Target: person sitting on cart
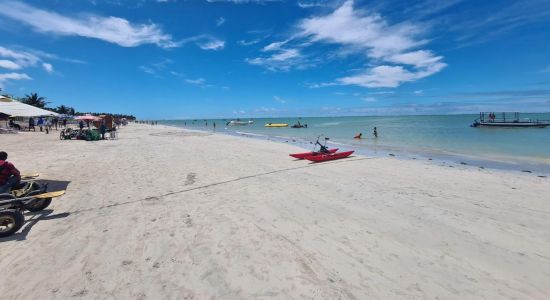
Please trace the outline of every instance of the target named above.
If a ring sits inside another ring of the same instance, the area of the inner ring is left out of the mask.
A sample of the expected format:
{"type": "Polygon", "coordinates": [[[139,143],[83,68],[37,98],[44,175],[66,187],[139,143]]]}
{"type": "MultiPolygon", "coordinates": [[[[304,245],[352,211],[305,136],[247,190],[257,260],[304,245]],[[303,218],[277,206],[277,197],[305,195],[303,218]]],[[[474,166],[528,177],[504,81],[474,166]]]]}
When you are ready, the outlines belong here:
{"type": "Polygon", "coordinates": [[[11,163],[7,161],[8,155],[5,151],[0,151],[0,194],[10,192],[11,188],[19,183],[21,179],[20,173],[16,167],[11,163]]]}
{"type": "Polygon", "coordinates": [[[21,130],[21,126],[13,121],[13,119],[10,119],[9,122],[9,126],[14,128],[18,130],[21,130]]]}

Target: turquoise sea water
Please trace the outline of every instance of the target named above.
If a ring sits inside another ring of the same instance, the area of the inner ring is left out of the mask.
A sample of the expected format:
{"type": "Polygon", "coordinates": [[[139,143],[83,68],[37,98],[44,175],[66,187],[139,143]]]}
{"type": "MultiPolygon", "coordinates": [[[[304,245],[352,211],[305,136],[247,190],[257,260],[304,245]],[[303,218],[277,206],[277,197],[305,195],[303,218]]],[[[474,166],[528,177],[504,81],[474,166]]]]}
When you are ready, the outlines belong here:
{"type": "MultiPolygon", "coordinates": [[[[311,147],[310,142],[315,140],[317,136],[322,135],[330,138],[331,145],[346,149],[353,149],[363,154],[372,155],[386,155],[390,153],[397,153],[411,157],[452,157],[465,160],[480,160],[506,164],[527,165],[541,170],[550,171],[550,128],[473,128],[469,126],[478,115],[432,115],[428,116],[381,116],[335,117],[279,118],[264,118],[252,119],[255,124],[240,126],[225,126],[229,119],[205,120],[184,120],[162,121],[163,124],[202,130],[211,130],[215,121],[217,132],[277,140],[284,142],[300,143],[306,148],[311,147]],[[308,124],[308,128],[264,128],[265,123],[287,123],[291,125],[299,121],[303,124],[308,124]],[[363,133],[363,140],[352,139],[359,132],[363,133]],[[378,139],[372,133],[375,126],[378,130],[378,139]]],[[[545,114],[521,114],[522,118],[550,120],[550,113],[545,114]]]]}

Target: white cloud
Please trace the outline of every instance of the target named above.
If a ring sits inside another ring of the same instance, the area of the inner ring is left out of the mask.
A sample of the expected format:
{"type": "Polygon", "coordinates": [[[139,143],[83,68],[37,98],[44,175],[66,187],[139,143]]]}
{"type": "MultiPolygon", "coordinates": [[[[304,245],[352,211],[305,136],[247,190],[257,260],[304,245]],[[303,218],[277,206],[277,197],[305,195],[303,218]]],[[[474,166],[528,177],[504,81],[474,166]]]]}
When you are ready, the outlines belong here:
{"type": "Polygon", "coordinates": [[[22,50],[13,50],[0,46],[0,68],[3,68],[13,70],[18,70],[26,68],[33,67],[41,66],[46,72],[51,74],[55,72],[52,64],[44,61],[40,56],[44,56],[51,57],[55,59],[61,59],[57,57],[57,56],[38,51],[22,50]]]}
{"type": "Polygon", "coordinates": [[[215,50],[213,51],[222,50],[225,46],[225,42],[220,40],[211,40],[209,41],[199,42],[197,43],[200,48],[204,50],[215,50]]]}
{"type": "Polygon", "coordinates": [[[353,1],[346,1],[344,4],[329,15],[310,18],[303,20],[299,25],[302,35],[311,37],[312,41],[323,41],[332,43],[356,46],[369,51],[369,56],[376,57],[381,57],[401,53],[407,49],[421,45],[426,41],[419,40],[415,40],[414,36],[420,33],[421,29],[411,24],[406,24],[389,25],[380,15],[374,14],[370,14],[366,11],[354,10],[353,5],[353,1]]]}
{"type": "Polygon", "coordinates": [[[424,92],[423,90],[417,90],[413,91],[413,94],[417,95],[421,95],[425,93],[424,92]]]}
{"type": "Polygon", "coordinates": [[[247,63],[264,67],[271,71],[288,71],[292,69],[304,69],[310,67],[311,63],[307,62],[305,57],[298,48],[284,47],[288,40],[284,41],[274,42],[262,48],[262,52],[271,52],[273,53],[267,56],[244,59],[247,63]]]}
{"type": "Polygon", "coordinates": [[[220,86],[208,83],[206,79],[202,78],[191,79],[187,78],[189,79],[184,79],[185,82],[192,85],[195,85],[201,88],[218,88],[223,90],[227,90],[230,88],[226,86],[220,86]]]}
{"type": "Polygon", "coordinates": [[[10,80],[31,80],[32,78],[26,74],[24,73],[0,73],[0,87],[3,87],[5,82],[9,81],[10,80]]]}
{"type": "Polygon", "coordinates": [[[16,70],[21,69],[21,66],[14,62],[9,60],[0,60],[0,68],[3,68],[12,70],[16,70]]]}
{"type": "Polygon", "coordinates": [[[185,39],[179,42],[181,45],[189,43],[194,43],[200,48],[204,50],[213,50],[215,51],[224,49],[225,45],[225,41],[219,39],[210,35],[203,34],[201,35],[193,36],[185,39]]]}
{"type": "Polygon", "coordinates": [[[281,103],[282,104],[286,104],[287,102],[288,101],[282,98],[277,96],[274,96],[273,99],[277,102],[281,103]]]}
{"type": "Polygon", "coordinates": [[[0,46],[0,57],[7,58],[11,59],[16,64],[21,67],[27,67],[35,65],[42,60],[36,55],[32,53],[24,51],[17,51],[13,50],[0,46]]]}
{"type": "Polygon", "coordinates": [[[431,75],[439,71],[441,69],[429,69],[416,72],[410,71],[401,66],[396,66],[383,65],[374,67],[355,75],[344,77],[337,79],[337,83],[345,85],[356,85],[370,88],[389,87],[393,88],[399,86],[401,83],[414,81],[431,75]]]}
{"type": "Polygon", "coordinates": [[[237,43],[243,46],[247,46],[259,43],[261,41],[258,39],[249,41],[243,40],[241,40],[237,41],[237,43]]]}
{"type": "MultiPolygon", "coordinates": [[[[353,8],[353,1],[348,1],[331,13],[327,15],[308,18],[300,22],[298,26],[300,31],[297,36],[309,39],[312,42],[322,42],[344,46],[343,51],[349,52],[350,50],[362,53],[369,59],[371,64],[378,64],[354,75],[336,79],[335,84],[356,85],[367,87],[396,87],[405,82],[409,82],[424,78],[440,71],[447,66],[442,62],[443,56],[435,56],[431,50],[413,50],[418,47],[427,44],[426,40],[418,37],[426,31],[423,27],[409,23],[390,24],[380,15],[353,8]]],[[[325,83],[312,86],[317,87],[332,85],[325,83]]]]}
{"type": "Polygon", "coordinates": [[[286,40],[284,41],[274,42],[262,48],[262,51],[266,52],[269,51],[273,51],[280,50],[282,46],[283,46],[290,40],[286,40]]]}
{"type": "Polygon", "coordinates": [[[38,32],[51,33],[59,35],[76,36],[99,39],[125,47],[135,47],[144,44],[154,44],[160,47],[169,48],[179,46],[172,39],[170,35],[163,32],[157,24],[132,24],[126,19],[115,17],[106,17],[94,15],[81,15],[77,17],[70,17],[37,8],[18,1],[8,1],[0,2],[0,15],[16,20],[33,28],[38,32]]]}
{"type": "Polygon", "coordinates": [[[263,4],[271,2],[280,2],[283,0],[207,0],[205,1],[213,3],[218,2],[228,2],[238,4],[254,3],[259,4],[263,4]]]}
{"type": "Polygon", "coordinates": [[[185,82],[190,84],[197,85],[201,85],[201,86],[205,84],[206,80],[203,78],[199,78],[195,79],[185,79],[185,82]]]}
{"type": "Polygon", "coordinates": [[[216,26],[218,27],[222,25],[226,22],[226,19],[223,17],[221,17],[217,19],[216,22],[216,26]]]}
{"type": "Polygon", "coordinates": [[[326,3],[327,1],[324,2],[320,1],[302,1],[298,0],[296,4],[301,8],[306,8],[319,7],[328,6],[328,3],[326,3]]]}
{"type": "Polygon", "coordinates": [[[248,58],[244,60],[251,65],[256,65],[264,67],[271,71],[288,71],[294,68],[297,69],[303,69],[309,66],[305,61],[303,57],[298,49],[281,49],[275,53],[266,57],[258,57],[250,59],[248,58]]]}
{"type": "Polygon", "coordinates": [[[51,74],[54,71],[53,68],[52,64],[46,63],[42,63],[42,67],[43,67],[45,71],[51,74]]]}

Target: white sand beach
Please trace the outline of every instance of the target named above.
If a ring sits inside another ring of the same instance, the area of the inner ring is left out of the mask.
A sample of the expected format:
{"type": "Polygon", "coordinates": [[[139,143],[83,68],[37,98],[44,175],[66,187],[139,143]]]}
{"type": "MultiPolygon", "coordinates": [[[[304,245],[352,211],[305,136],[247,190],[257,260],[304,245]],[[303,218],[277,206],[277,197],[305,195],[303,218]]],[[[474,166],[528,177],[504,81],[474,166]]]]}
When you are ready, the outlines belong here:
{"type": "Polygon", "coordinates": [[[456,165],[452,168],[427,161],[355,156],[348,159],[316,164],[293,160],[287,154],[303,150],[293,145],[224,135],[189,131],[169,127],[132,124],[120,130],[120,140],[92,142],[59,140],[57,134],[27,133],[0,136],[0,149],[9,152],[9,159],[24,173],[40,172],[40,178],[69,182],[66,194],[41,213],[26,213],[27,225],[14,236],[0,240],[0,294],[2,299],[450,299],[548,299],[550,289],[550,180],[532,174],[456,165]]]}

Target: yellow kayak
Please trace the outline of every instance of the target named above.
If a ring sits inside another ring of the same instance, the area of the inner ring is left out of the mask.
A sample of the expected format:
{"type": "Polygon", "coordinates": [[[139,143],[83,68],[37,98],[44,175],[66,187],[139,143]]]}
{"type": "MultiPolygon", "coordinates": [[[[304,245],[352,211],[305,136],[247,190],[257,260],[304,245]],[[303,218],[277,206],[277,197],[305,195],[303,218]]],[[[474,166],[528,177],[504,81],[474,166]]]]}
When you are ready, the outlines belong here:
{"type": "Polygon", "coordinates": [[[289,125],[285,123],[269,123],[264,125],[266,127],[288,127],[289,125]]]}

